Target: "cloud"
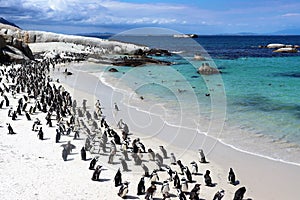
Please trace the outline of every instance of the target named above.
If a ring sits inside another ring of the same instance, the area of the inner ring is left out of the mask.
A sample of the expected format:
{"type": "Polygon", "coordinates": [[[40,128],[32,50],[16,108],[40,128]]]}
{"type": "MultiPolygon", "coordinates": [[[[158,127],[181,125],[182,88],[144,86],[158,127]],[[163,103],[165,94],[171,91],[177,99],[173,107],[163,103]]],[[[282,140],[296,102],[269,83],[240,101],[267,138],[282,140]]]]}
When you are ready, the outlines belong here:
{"type": "Polygon", "coordinates": [[[300,15],[300,13],[287,13],[280,16],[284,17],[299,17],[300,15]]]}

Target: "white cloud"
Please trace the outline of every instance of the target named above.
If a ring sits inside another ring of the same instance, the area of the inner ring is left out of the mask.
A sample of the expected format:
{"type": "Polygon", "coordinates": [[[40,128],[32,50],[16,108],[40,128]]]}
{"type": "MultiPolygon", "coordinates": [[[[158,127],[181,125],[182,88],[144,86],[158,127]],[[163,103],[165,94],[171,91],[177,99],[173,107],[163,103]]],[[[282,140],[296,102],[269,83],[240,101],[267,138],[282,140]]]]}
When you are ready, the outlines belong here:
{"type": "Polygon", "coordinates": [[[300,13],[287,13],[280,16],[284,17],[299,17],[300,15],[300,13]]]}

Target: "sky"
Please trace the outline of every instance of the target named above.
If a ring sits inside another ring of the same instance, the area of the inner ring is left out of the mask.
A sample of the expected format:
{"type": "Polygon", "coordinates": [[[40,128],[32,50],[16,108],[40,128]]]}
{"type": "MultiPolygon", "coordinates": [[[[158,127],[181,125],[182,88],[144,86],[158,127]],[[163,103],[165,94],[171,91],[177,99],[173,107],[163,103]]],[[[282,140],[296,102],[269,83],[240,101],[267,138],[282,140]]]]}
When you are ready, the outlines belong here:
{"type": "Polygon", "coordinates": [[[62,33],[77,33],[108,32],[117,33],[135,28],[150,27],[157,27],[171,29],[183,33],[212,34],[243,33],[241,32],[264,34],[272,33],[283,30],[288,30],[300,33],[300,0],[171,0],[153,0],[149,1],[143,0],[0,0],[0,16],[16,24],[24,29],[31,30],[41,30],[62,33]]]}

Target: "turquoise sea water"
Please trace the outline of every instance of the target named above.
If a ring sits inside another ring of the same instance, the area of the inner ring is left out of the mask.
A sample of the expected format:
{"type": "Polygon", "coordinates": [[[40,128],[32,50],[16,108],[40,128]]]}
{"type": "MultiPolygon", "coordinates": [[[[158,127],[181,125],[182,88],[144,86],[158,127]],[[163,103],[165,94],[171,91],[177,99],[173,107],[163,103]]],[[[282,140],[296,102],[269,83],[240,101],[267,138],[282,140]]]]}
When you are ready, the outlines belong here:
{"type": "MultiPolygon", "coordinates": [[[[204,45],[213,60],[205,61],[218,68],[222,71],[222,75],[202,76],[196,73],[197,67],[201,66],[202,62],[193,60],[193,54],[204,51],[197,45],[201,41],[190,41],[187,45],[182,39],[176,43],[173,38],[161,38],[147,37],[140,41],[130,41],[137,43],[145,42],[149,46],[169,49],[171,51],[181,51],[181,54],[168,57],[157,57],[173,62],[173,66],[158,66],[152,65],[134,68],[126,67],[115,67],[121,72],[117,73],[104,73],[103,79],[109,84],[117,88],[130,89],[137,97],[144,96],[143,101],[149,105],[158,104],[162,106],[161,114],[164,120],[172,124],[194,128],[206,133],[210,131],[211,127],[224,123],[225,127],[221,134],[211,132],[211,135],[233,146],[243,150],[277,159],[299,163],[300,140],[300,57],[297,53],[292,55],[282,54],[274,54],[270,49],[260,49],[256,46],[269,43],[282,41],[294,44],[299,41],[300,37],[248,37],[226,38],[217,36],[213,38],[206,38],[204,45]]],[[[129,97],[127,103],[137,107],[140,107],[140,100],[129,97]]]]}

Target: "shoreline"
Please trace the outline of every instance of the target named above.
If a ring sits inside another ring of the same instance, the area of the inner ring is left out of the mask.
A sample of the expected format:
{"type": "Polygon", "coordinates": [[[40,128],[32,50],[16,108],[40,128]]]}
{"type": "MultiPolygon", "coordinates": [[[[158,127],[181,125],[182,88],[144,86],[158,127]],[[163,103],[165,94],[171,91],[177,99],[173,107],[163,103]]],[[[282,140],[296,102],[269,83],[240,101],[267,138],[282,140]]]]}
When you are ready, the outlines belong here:
{"type": "MultiPolygon", "coordinates": [[[[182,128],[197,132],[198,132],[211,138],[216,140],[224,145],[241,152],[260,157],[274,161],[282,162],[288,164],[298,166],[300,166],[300,162],[291,161],[280,158],[276,158],[269,155],[264,154],[255,152],[250,149],[251,150],[245,150],[245,148],[238,147],[235,145],[225,140],[229,138],[218,138],[214,135],[210,135],[205,132],[198,130],[198,129],[186,126],[183,124],[177,125],[164,119],[162,115],[160,114],[155,113],[147,111],[146,108],[148,106],[152,106],[148,102],[147,106],[142,106],[132,105],[131,106],[129,102],[124,102],[122,99],[122,103],[131,108],[135,109],[139,112],[143,112],[146,114],[154,115],[158,117],[166,123],[167,125],[172,126],[178,128],[182,128]]],[[[84,70],[78,69],[78,66],[82,66],[86,64],[82,63],[76,67],[77,69],[78,70],[84,73],[89,73],[99,79],[101,83],[111,88],[114,92],[118,92],[124,94],[128,93],[127,89],[121,88],[116,88],[118,87],[112,85],[108,82],[106,81],[106,77],[103,76],[104,73],[110,73],[108,72],[103,72],[103,69],[99,69],[99,72],[88,72],[84,70]]],[[[272,138],[265,136],[265,145],[269,144],[273,145],[272,149],[280,147],[278,144],[271,144],[272,138]]],[[[129,92],[135,92],[128,86],[125,87],[131,91],[129,92]]],[[[230,127],[229,127],[225,125],[225,129],[229,129],[225,131],[227,131],[231,130],[230,127]]],[[[133,97],[139,100],[139,96],[135,93],[136,97],[133,97]]],[[[106,68],[110,68],[105,65],[103,66],[106,68]]],[[[91,63],[86,63],[87,65],[91,65],[91,63]]],[[[255,139],[260,139],[259,135],[258,138],[252,138],[255,139]]],[[[100,67],[98,66],[100,65],[96,64],[94,65],[100,67]]],[[[117,81],[117,78],[113,78],[116,79],[117,81]]],[[[251,133],[246,133],[249,134],[251,133]]]]}
{"type": "MultiPolygon", "coordinates": [[[[214,158],[213,161],[221,164],[221,166],[229,166],[229,162],[235,163],[237,165],[241,165],[238,167],[234,167],[244,172],[242,173],[245,180],[249,179],[249,177],[254,177],[252,179],[257,176],[255,174],[261,174],[257,177],[267,177],[268,180],[265,180],[263,185],[270,185],[273,187],[268,189],[274,189],[273,185],[274,181],[273,176],[275,174],[281,176],[281,182],[291,183],[288,185],[292,185],[296,187],[299,183],[298,179],[294,176],[300,173],[298,173],[300,169],[298,165],[294,165],[277,160],[269,159],[265,157],[258,155],[252,154],[248,152],[244,152],[232,146],[222,143],[222,141],[215,141],[216,148],[220,147],[223,150],[218,150],[216,154],[220,154],[220,152],[224,152],[228,151],[231,153],[227,153],[226,158],[227,161],[222,161],[222,156],[209,153],[209,157],[214,158]],[[252,167],[254,162],[254,166],[260,166],[259,169],[263,168],[264,173],[260,173],[256,172],[247,173],[247,170],[251,165],[252,167]],[[294,171],[293,178],[288,176],[284,175],[285,171],[289,171],[289,174],[292,174],[291,171],[294,171]],[[273,174],[269,169],[272,168],[276,168],[277,172],[273,174]],[[232,154],[237,156],[232,156],[238,158],[238,160],[244,162],[237,162],[236,159],[231,158],[232,154]]],[[[281,185],[280,189],[284,188],[286,192],[281,191],[281,193],[272,192],[272,196],[276,199],[282,195],[282,198],[286,198],[287,194],[293,195],[296,190],[294,187],[287,188],[281,185]]],[[[258,183],[254,180],[251,180],[250,188],[257,188],[253,191],[259,191],[265,199],[267,199],[268,192],[270,194],[266,188],[261,192],[262,188],[260,186],[256,187],[258,183]]],[[[247,186],[249,181],[244,181],[247,186]]],[[[130,109],[137,109],[135,108],[127,108],[130,109]]],[[[99,80],[96,76],[95,78],[99,80]]],[[[112,88],[109,89],[113,90],[112,88]]]]}

